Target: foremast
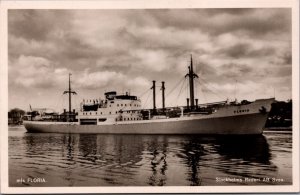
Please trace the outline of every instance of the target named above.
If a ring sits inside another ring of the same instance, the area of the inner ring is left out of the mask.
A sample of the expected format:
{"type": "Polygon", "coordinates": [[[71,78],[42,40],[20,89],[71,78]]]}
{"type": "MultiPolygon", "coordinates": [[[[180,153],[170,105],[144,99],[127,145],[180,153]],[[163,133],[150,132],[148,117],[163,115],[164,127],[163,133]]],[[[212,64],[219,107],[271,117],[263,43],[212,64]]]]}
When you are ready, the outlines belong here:
{"type": "MultiPolygon", "coordinates": [[[[184,78],[189,77],[189,81],[190,93],[190,106],[191,104],[190,108],[192,111],[195,107],[195,103],[194,92],[194,78],[198,78],[198,76],[195,72],[194,74],[193,67],[193,59],[191,54],[191,58],[190,65],[188,68],[188,72],[184,78]]],[[[196,99],[196,106],[198,103],[198,99],[196,99]]],[[[187,102],[189,102],[188,100],[187,102]]]]}

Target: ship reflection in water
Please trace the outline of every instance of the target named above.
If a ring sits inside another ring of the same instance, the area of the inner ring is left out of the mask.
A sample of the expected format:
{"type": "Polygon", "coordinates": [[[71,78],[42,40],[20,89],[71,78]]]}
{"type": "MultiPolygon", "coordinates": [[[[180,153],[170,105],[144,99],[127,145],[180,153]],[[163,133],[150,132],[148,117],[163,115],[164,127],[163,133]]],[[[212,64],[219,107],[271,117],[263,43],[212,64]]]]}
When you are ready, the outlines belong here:
{"type": "Polygon", "coordinates": [[[9,143],[9,186],[158,186],[166,185],[171,186],[210,185],[283,185],[292,183],[291,141],[292,134],[267,134],[259,136],[241,137],[224,136],[214,137],[206,137],[202,135],[181,136],[159,135],[114,135],[50,134],[26,133],[22,130],[10,130],[9,143]],[[277,178],[277,182],[267,181],[262,178],[277,178]],[[245,178],[250,178],[251,182],[245,182],[245,178]],[[32,182],[34,180],[39,182],[32,182]]]}

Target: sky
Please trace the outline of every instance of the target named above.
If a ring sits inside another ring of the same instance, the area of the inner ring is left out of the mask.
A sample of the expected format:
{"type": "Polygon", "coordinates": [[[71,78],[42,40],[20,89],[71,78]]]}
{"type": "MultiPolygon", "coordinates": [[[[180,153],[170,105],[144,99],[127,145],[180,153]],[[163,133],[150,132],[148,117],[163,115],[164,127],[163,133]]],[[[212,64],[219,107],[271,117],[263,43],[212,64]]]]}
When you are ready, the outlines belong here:
{"type": "Polygon", "coordinates": [[[278,100],[286,100],[292,98],[291,13],[291,9],[287,8],[235,9],[214,9],[172,9],[74,10],[8,10],[8,67],[9,109],[18,108],[29,110],[29,104],[34,108],[51,108],[57,111],[67,107],[67,96],[62,94],[68,87],[68,74],[71,73],[72,88],[76,91],[78,95],[73,96],[73,107],[78,108],[80,102],[84,99],[104,98],[104,93],[108,91],[116,91],[121,94],[128,91],[132,95],[136,95],[141,98],[143,108],[151,107],[152,103],[151,84],[154,79],[157,83],[156,107],[161,107],[161,80],[166,82],[166,106],[172,106],[185,105],[188,92],[187,81],[184,77],[187,73],[191,54],[193,58],[195,71],[199,78],[195,80],[195,91],[200,103],[237,99],[241,100],[246,99],[252,101],[256,99],[274,97],[278,100]]]}

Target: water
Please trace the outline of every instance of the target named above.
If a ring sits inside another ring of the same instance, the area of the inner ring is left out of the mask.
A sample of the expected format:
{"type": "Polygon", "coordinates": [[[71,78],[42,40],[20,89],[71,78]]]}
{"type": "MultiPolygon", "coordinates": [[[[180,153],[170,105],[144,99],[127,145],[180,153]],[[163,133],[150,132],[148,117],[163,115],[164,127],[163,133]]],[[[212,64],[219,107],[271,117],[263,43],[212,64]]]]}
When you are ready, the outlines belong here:
{"type": "Polygon", "coordinates": [[[266,133],[260,136],[252,136],[234,137],[224,136],[210,137],[198,135],[185,136],[179,135],[116,135],[50,134],[26,133],[24,127],[9,128],[9,186],[48,186],[53,187],[62,186],[181,186],[202,185],[206,186],[241,185],[292,185],[292,133],[266,133]]]}

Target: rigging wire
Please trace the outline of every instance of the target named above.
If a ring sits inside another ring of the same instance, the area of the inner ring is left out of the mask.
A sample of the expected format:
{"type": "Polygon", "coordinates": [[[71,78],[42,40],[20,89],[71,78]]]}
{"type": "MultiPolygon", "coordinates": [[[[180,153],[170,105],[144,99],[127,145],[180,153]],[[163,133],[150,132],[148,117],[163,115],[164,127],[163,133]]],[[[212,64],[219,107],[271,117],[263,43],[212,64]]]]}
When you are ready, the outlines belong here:
{"type": "Polygon", "coordinates": [[[148,89],[142,93],[140,93],[142,94],[137,97],[142,98],[145,94],[151,90],[152,89],[148,89]]]}
{"type": "Polygon", "coordinates": [[[183,77],[180,81],[175,84],[173,88],[172,88],[168,94],[166,94],[166,97],[170,95],[176,88],[177,86],[178,88],[178,86],[181,82],[185,80],[185,77],[183,77]]]}
{"type": "Polygon", "coordinates": [[[182,89],[183,89],[183,87],[184,85],[186,89],[186,87],[185,83],[186,79],[185,79],[181,86],[180,90],[176,99],[175,105],[173,106],[177,105],[179,97],[180,97],[182,89]]]}
{"type": "MultiPolygon", "coordinates": [[[[220,91],[214,87],[203,79],[200,80],[202,81],[204,85],[208,90],[209,91],[213,93],[215,93],[211,90],[209,89],[211,88],[215,90],[216,91],[220,91]],[[208,86],[205,86],[206,85],[208,86]]],[[[221,97],[223,98],[227,98],[228,96],[228,94],[226,94],[221,97]]],[[[222,94],[221,92],[220,94],[222,94]]]]}
{"type": "MultiPolygon", "coordinates": [[[[206,85],[204,81],[205,80],[200,79],[203,81],[203,85],[202,86],[208,90],[210,92],[218,97],[222,99],[227,99],[227,97],[223,96],[221,96],[217,93],[213,92],[215,91],[209,90],[211,89],[207,86],[206,85]]],[[[199,82],[198,80],[199,84],[202,84],[199,82]]]]}
{"type": "Polygon", "coordinates": [[[149,93],[143,106],[141,107],[144,109],[148,101],[149,97],[151,94],[152,93],[149,93]]]}

